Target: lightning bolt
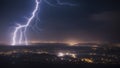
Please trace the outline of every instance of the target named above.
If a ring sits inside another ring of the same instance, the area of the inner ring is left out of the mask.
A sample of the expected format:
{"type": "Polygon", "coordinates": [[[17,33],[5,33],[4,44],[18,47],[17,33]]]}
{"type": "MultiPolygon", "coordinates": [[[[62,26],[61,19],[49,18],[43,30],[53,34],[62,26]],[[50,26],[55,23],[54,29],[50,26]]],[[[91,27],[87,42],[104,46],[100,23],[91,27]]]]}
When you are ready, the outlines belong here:
{"type": "MultiPolygon", "coordinates": [[[[12,46],[19,45],[23,45],[21,44],[28,45],[28,42],[26,34],[27,30],[30,25],[32,21],[36,16],[37,12],[39,9],[39,5],[41,2],[42,1],[43,1],[47,4],[51,6],[58,7],[55,5],[50,3],[49,1],[45,0],[35,0],[35,7],[32,13],[31,17],[29,17],[26,23],[27,24],[21,25],[22,24],[17,24],[17,28],[16,26],[15,29],[13,33],[12,40],[12,45],[11,43],[12,46]]],[[[60,2],[60,0],[56,0],[56,1],[58,5],[62,5],[75,6],[75,4],[68,3],[66,2],[67,3],[63,2],[60,2]]]]}
{"type": "Polygon", "coordinates": [[[60,0],[56,0],[57,2],[57,4],[62,5],[74,6],[76,6],[76,4],[74,4],[66,2],[61,2],[60,0]]]}
{"type": "Polygon", "coordinates": [[[49,0],[44,0],[44,2],[51,6],[55,7],[59,7],[59,5],[63,5],[70,6],[78,6],[75,4],[67,2],[63,2],[60,0],[56,0],[56,4],[53,4],[48,1],[49,0]]]}
{"type": "Polygon", "coordinates": [[[18,24],[18,25],[15,29],[13,34],[12,43],[13,46],[18,45],[24,44],[23,43],[24,40],[25,45],[29,45],[28,44],[26,33],[28,27],[33,19],[34,19],[37,12],[39,8],[39,3],[40,5],[41,0],[40,1],[36,0],[35,0],[35,4],[36,3],[34,11],[32,12],[32,16],[29,18],[28,19],[27,23],[24,25],[18,24]],[[19,38],[19,39],[18,40],[18,38],[19,38]],[[24,38],[24,39],[23,40],[23,38],[24,38]]]}

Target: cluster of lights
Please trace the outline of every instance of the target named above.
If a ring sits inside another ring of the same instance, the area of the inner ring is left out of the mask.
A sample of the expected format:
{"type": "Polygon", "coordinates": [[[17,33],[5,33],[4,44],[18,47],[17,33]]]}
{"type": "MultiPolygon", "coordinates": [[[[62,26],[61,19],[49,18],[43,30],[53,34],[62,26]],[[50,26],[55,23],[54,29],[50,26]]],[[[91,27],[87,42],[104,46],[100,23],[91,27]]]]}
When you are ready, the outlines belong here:
{"type": "Polygon", "coordinates": [[[82,58],[81,61],[89,63],[93,63],[94,62],[92,58],[82,58]]]}
{"type": "Polygon", "coordinates": [[[11,55],[16,53],[18,52],[14,50],[14,51],[2,52],[0,52],[0,55],[11,55]]]}
{"type": "Polygon", "coordinates": [[[21,50],[15,50],[3,52],[0,52],[0,55],[12,55],[17,53],[21,53],[28,54],[26,53],[38,54],[48,54],[48,52],[44,51],[32,51],[25,49],[21,50]]]}
{"type": "Polygon", "coordinates": [[[68,53],[59,52],[57,56],[60,57],[69,56],[73,58],[78,58],[75,56],[77,55],[73,53],[69,53],[67,52],[68,53]]]}

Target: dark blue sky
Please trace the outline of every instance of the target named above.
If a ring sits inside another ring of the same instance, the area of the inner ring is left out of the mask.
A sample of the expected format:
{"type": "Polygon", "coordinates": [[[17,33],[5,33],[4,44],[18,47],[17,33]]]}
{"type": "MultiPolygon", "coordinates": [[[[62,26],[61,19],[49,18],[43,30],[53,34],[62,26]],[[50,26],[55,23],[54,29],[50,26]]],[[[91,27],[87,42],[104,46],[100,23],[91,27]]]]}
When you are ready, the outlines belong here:
{"type": "MultiPolygon", "coordinates": [[[[119,0],[61,0],[61,2],[67,2],[77,4],[77,6],[69,6],[63,5],[65,6],[58,5],[56,5],[60,7],[54,7],[49,5],[44,2],[41,3],[40,7],[40,11],[38,15],[38,16],[41,21],[36,25],[40,28],[40,32],[38,28],[34,28],[34,31],[31,27],[28,31],[28,36],[30,40],[36,40],[55,41],[62,41],[70,39],[72,39],[80,41],[99,41],[116,42],[120,42],[120,26],[119,28],[120,22],[120,4],[119,0]]],[[[0,41],[7,42],[5,41],[10,41],[11,35],[13,30],[16,25],[15,23],[19,23],[24,24],[26,21],[25,17],[29,17],[34,7],[34,0],[0,0],[0,41]]],[[[56,4],[56,0],[47,0],[51,3],[56,4]]],[[[34,26],[34,22],[36,21],[31,22],[33,23],[32,26],[34,26]]]]}

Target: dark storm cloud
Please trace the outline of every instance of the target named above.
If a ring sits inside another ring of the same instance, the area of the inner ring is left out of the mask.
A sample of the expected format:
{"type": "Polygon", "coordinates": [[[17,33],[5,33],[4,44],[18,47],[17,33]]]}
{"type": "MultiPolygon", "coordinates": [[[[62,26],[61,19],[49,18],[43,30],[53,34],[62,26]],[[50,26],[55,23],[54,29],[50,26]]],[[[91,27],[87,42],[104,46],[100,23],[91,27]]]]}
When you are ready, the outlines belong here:
{"type": "Polygon", "coordinates": [[[73,38],[87,40],[95,40],[99,39],[105,41],[120,40],[115,37],[116,36],[118,36],[119,30],[118,23],[119,25],[119,3],[112,0],[98,0],[100,1],[92,0],[81,0],[77,1],[77,0],[75,1],[80,5],[76,7],[65,7],[55,8],[52,10],[46,11],[46,15],[42,15],[44,16],[42,17],[47,16],[43,19],[48,19],[44,22],[43,27],[43,29],[46,31],[44,35],[47,35],[45,36],[51,38],[49,39],[55,38],[55,40],[58,39],[73,38]],[[48,16],[47,14],[48,12],[48,16]]]}
{"type": "MultiPolygon", "coordinates": [[[[118,0],[61,0],[62,2],[66,1],[65,2],[69,1],[70,3],[74,3],[78,5],[76,6],[64,6],[56,7],[50,6],[45,3],[42,3],[40,6],[40,10],[39,15],[38,15],[41,21],[37,26],[41,29],[43,30],[39,32],[38,32],[31,30],[29,30],[29,38],[36,40],[56,40],[61,41],[67,39],[87,40],[95,40],[115,42],[120,42],[119,36],[120,34],[120,29],[119,25],[120,21],[120,5],[118,0]]],[[[24,22],[27,20],[23,17],[29,17],[31,12],[34,7],[34,0],[0,0],[0,34],[1,34],[0,38],[5,37],[9,26],[13,28],[15,25],[14,23],[16,22],[24,24],[24,22]]],[[[55,0],[54,1],[53,0],[50,2],[56,4],[55,0]]],[[[9,29],[12,30],[14,29],[9,29]]]]}
{"type": "Polygon", "coordinates": [[[90,20],[100,25],[98,25],[98,28],[102,30],[100,31],[104,31],[100,33],[104,33],[104,35],[108,35],[105,37],[109,37],[106,39],[113,41],[113,38],[115,42],[119,42],[116,40],[119,40],[120,36],[119,38],[120,30],[120,26],[119,28],[120,22],[120,11],[104,11],[102,12],[91,14],[89,18],[90,18],[90,20]]]}
{"type": "Polygon", "coordinates": [[[111,23],[116,22],[120,22],[120,11],[103,11],[105,12],[96,13],[92,15],[91,16],[90,18],[95,21],[99,21],[98,22],[100,21],[108,23],[108,22],[111,23]]]}

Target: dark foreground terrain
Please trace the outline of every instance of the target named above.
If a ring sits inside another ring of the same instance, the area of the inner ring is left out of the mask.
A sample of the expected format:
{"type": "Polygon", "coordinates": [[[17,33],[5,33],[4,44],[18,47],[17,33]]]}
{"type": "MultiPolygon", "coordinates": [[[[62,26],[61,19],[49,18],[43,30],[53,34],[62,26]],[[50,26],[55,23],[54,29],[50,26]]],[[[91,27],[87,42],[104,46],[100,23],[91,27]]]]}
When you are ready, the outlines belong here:
{"type": "Polygon", "coordinates": [[[53,46],[46,44],[48,45],[43,44],[45,45],[35,46],[17,46],[13,47],[9,46],[0,46],[0,68],[46,68],[46,67],[50,68],[54,67],[52,68],[120,68],[120,48],[118,47],[106,47],[100,46],[102,47],[94,46],[68,46],[61,44],[57,44],[51,45],[53,46]]]}

